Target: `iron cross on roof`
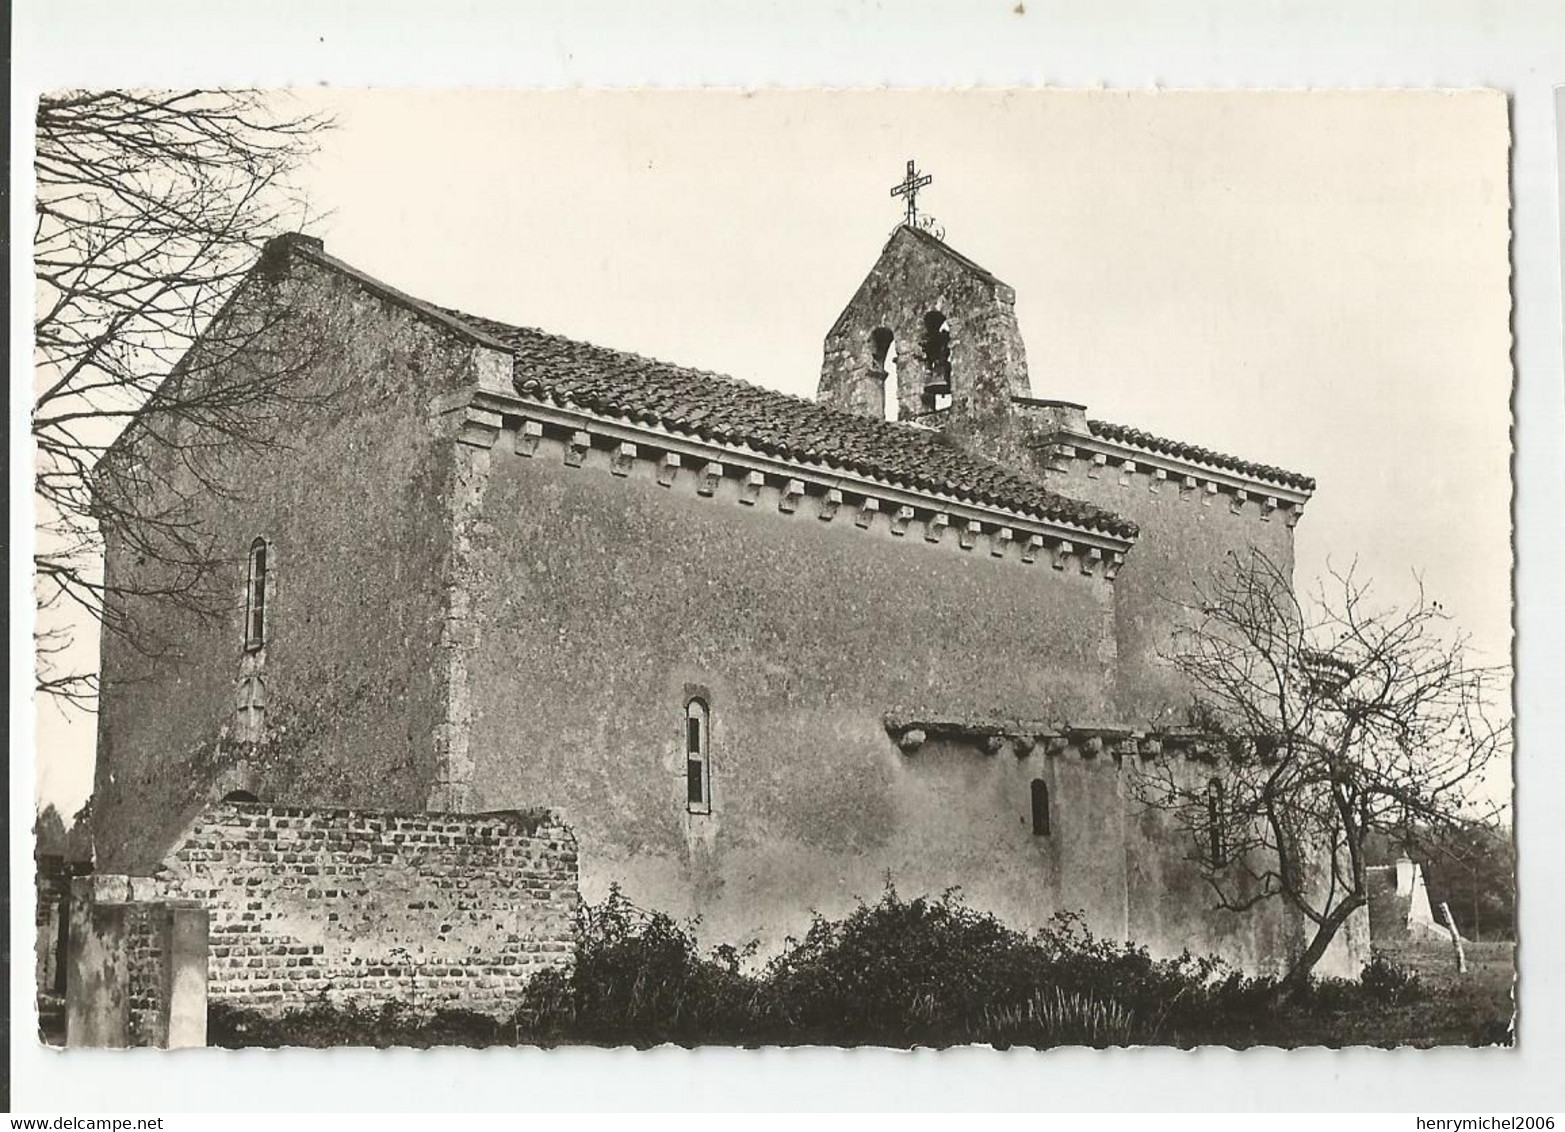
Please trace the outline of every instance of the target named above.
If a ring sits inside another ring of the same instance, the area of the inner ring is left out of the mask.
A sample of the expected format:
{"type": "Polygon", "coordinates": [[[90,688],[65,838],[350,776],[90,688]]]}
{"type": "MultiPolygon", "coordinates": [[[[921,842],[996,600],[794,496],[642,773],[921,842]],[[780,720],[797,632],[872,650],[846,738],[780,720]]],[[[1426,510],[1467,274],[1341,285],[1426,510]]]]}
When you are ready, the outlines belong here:
{"type": "Polygon", "coordinates": [[[906,225],[917,228],[917,215],[916,198],[919,189],[932,183],[932,176],[918,173],[913,159],[909,159],[906,168],[906,175],[903,182],[890,190],[890,196],[906,196],[906,225]]]}

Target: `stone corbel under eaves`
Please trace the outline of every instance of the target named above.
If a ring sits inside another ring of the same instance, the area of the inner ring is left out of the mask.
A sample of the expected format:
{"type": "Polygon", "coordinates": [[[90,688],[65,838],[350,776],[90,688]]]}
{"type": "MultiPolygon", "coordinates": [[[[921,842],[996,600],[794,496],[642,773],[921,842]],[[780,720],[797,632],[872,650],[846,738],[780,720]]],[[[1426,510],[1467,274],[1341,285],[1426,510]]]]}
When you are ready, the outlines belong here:
{"type": "Polygon", "coordinates": [[[628,479],[637,464],[649,465],[644,474],[666,488],[684,484],[701,496],[731,498],[758,509],[764,497],[783,515],[799,511],[804,500],[814,500],[809,512],[825,522],[847,514],[855,526],[868,532],[905,535],[914,522],[922,524],[922,540],[970,551],[983,544],[991,558],[1025,564],[1050,561],[1063,569],[1067,560],[1082,573],[1112,581],[1135,541],[1064,521],[1040,520],[1023,514],[887,484],[840,469],[798,464],[748,448],[705,441],[626,420],[607,419],[586,411],[470,388],[464,402],[455,394],[441,400],[436,412],[455,421],[454,435],[462,444],[492,449],[503,431],[515,433],[509,449],[529,459],[551,452],[572,468],[598,467],[628,479]]]}
{"type": "Polygon", "coordinates": [[[1048,454],[1051,469],[1063,472],[1079,464],[1088,478],[1102,478],[1105,469],[1112,470],[1121,486],[1134,486],[1152,493],[1165,493],[1184,501],[1210,503],[1212,495],[1227,495],[1227,506],[1233,513],[1248,515],[1270,522],[1279,512],[1289,527],[1295,526],[1313,493],[1291,485],[1164,454],[1093,436],[1065,434],[1049,445],[1048,454]]]}
{"type": "Polygon", "coordinates": [[[889,739],[905,754],[913,755],[933,740],[942,740],[980,749],[993,756],[1008,749],[1017,759],[1067,757],[1089,760],[1107,757],[1119,763],[1127,759],[1146,761],[1166,757],[1178,757],[1211,764],[1221,759],[1273,761],[1271,749],[1263,742],[1180,729],[1162,731],[1020,719],[934,718],[888,714],[882,722],[889,739]]]}

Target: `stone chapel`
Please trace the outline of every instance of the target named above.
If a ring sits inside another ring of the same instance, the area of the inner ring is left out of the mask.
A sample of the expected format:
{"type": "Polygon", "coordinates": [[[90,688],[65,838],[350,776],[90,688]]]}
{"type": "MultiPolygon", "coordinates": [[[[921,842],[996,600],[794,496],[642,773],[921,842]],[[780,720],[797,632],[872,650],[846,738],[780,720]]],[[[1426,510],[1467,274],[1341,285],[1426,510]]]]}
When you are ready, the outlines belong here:
{"type": "MultiPolygon", "coordinates": [[[[216,620],[126,606],[166,647],[142,649],[105,634],[94,819],[99,868],[133,874],[154,869],[195,813],[223,796],[392,811],[481,813],[548,804],[575,828],[584,898],[600,899],[614,882],[638,905],[700,918],[704,942],[760,940],[765,949],[892,883],[906,896],[960,887],[966,901],[1025,929],[1078,909],[1097,934],[1144,943],[1155,952],[1215,952],[1251,971],[1280,971],[1304,929],[1278,901],[1241,916],[1214,909],[1201,878],[1200,849],[1165,816],[1137,806],[1128,782],[1146,758],[1201,762],[1182,729],[1189,696],[1157,655],[1173,626],[1165,584],[1215,568],[1227,550],[1255,545],[1292,569],[1293,529],[1315,486],[1311,478],[1091,417],[1082,405],[1035,396],[1010,286],[916,223],[899,225],[827,334],[816,400],[436,306],[368,276],[302,234],[275,238],[222,318],[310,346],[296,381],[322,395],[284,411],[287,444],[247,456],[244,491],[203,508],[202,525],[231,562],[232,614],[216,620]]],[[[110,586],[150,570],[111,528],[104,532],[110,586]]],[[[1349,971],[1368,939],[1345,931],[1319,970],[1349,971]]],[[[131,428],[108,459],[159,460],[131,428]]]]}

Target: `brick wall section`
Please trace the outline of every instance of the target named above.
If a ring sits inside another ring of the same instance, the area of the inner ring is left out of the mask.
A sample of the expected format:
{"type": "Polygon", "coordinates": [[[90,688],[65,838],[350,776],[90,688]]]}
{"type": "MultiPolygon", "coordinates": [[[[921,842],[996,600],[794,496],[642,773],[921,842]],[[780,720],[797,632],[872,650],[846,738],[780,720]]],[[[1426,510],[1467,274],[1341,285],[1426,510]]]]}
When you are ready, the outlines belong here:
{"type": "Polygon", "coordinates": [[[224,802],[202,812],[156,874],[161,891],[203,902],[211,911],[210,995],[212,999],[281,1010],[320,996],[371,1004],[398,999],[420,1008],[452,1006],[505,1014],[525,981],[541,970],[567,967],[574,959],[574,917],[578,902],[576,841],[557,813],[543,810],[480,814],[404,814],[224,802]]]}
{"type": "Polygon", "coordinates": [[[128,1044],[135,1047],[163,1045],[160,1034],[160,1016],[165,1012],[164,993],[165,978],[162,922],[163,904],[151,902],[135,902],[127,905],[126,928],[128,990],[128,1044]]]}

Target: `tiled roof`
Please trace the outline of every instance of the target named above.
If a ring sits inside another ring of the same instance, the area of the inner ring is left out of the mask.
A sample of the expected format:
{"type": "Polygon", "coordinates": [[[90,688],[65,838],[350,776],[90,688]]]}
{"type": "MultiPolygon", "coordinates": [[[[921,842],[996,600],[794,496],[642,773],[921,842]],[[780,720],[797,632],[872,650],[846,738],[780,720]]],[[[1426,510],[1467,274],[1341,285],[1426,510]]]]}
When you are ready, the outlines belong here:
{"type": "Polygon", "coordinates": [[[1061,521],[1124,538],[1134,538],[1136,525],[1101,508],[1054,493],[1040,482],[966,451],[936,432],[901,423],[873,419],[726,377],[451,310],[443,312],[515,350],[514,383],[519,394],[661,427],[671,432],[732,445],[746,445],[764,454],[804,464],[835,467],[912,490],[937,493],[969,503],[995,506],[1039,519],[1061,521]]]}
{"type": "Polygon", "coordinates": [[[1090,419],[1088,425],[1093,435],[1108,440],[1123,443],[1175,458],[1188,460],[1312,492],[1316,486],[1314,478],[1273,466],[1251,462],[1191,444],[1159,437],[1131,427],[1090,419]]]}

